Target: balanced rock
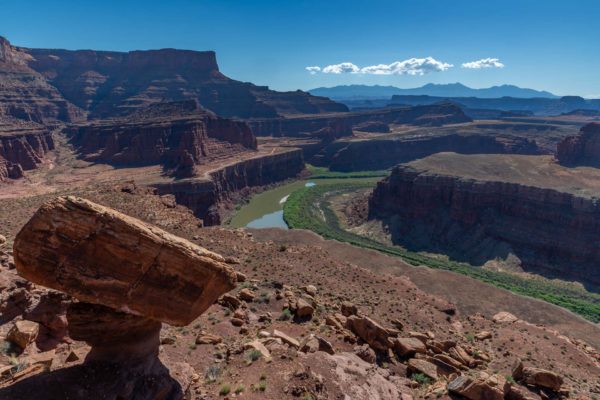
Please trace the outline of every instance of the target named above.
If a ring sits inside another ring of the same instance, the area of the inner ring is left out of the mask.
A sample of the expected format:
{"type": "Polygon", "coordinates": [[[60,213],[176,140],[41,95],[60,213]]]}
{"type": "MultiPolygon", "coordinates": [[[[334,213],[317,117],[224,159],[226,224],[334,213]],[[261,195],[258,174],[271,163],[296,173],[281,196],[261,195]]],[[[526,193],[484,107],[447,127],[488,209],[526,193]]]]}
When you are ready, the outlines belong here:
{"type": "Polygon", "coordinates": [[[225,263],[223,257],[141,221],[81,198],[67,196],[57,198],[44,204],[18,234],[15,240],[14,257],[18,272],[23,277],[41,285],[65,292],[82,301],[106,306],[119,310],[180,326],[188,324],[205,311],[222,294],[232,289],[236,281],[235,271],[225,263]]]}

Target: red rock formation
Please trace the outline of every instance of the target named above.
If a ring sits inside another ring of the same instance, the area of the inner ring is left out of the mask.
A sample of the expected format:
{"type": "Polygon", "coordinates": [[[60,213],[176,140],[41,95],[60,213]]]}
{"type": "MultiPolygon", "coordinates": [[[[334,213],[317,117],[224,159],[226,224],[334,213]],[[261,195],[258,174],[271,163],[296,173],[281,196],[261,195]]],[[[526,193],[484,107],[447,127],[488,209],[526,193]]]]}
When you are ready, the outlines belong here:
{"type": "Polygon", "coordinates": [[[600,166],[600,123],[591,123],[581,128],[579,135],[570,136],[561,141],[557,146],[557,152],[556,157],[559,163],[568,166],[586,165],[593,166],[600,166]]]}
{"type": "Polygon", "coordinates": [[[168,168],[189,168],[235,154],[245,150],[256,150],[256,139],[247,125],[243,122],[220,118],[209,112],[199,110],[194,114],[179,117],[150,115],[128,117],[123,119],[103,121],[95,124],[73,127],[68,130],[72,142],[85,159],[115,164],[139,165],[162,164],[168,168]]]}
{"type": "Polygon", "coordinates": [[[431,126],[435,126],[453,123],[459,123],[471,121],[458,106],[450,103],[411,107],[400,107],[324,115],[299,116],[291,118],[269,119],[255,119],[248,122],[257,136],[320,136],[324,130],[329,130],[334,138],[351,135],[353,126],[365,123],[372,122],[391,124],[407,124],[431,126]]]}
{"type": "Polygon", "coordinates": [[[60,197],[44,204],[17,235],[14,246],[14,258],[19,275],[38,284],[66,292],[79,300],[107,306],[136,315],[141,315],[175,325],[186,325],[202,313],[222,294],[233,288],[236,280],[234,271],[224,263],[223,257],[133,218],[83,199],[70,196],[60,197]]]}
{"type": "Polygon", "coordinates": [[[376,139],[361,141],[336,141],[326,146],[309,160],[312,164],[320,166],[327,166],[334,171],[343,171],[380,170],[389,168],[400,163],[407,162],[437,153],[450,151],[464,154],[499,153],[530,154],[540,154],[540,150],[533,141],[513,136],[499,134],[495,136],[482,134],[458,134],[451,134],[406,136],[398,138],[376,139]]]}
{"type": "Polygon", "coordinates": [[[0,37],[0,115],[10,116],[28,121],[41,123],[59,120],[69,122],[80,120],[84,117],[84,113],[79,109],[64,99],[57,89],[48,83],[44,76],[29,67],[28,63],[32,61],[32,56],[23,49],[12,46],[5,38],[0,37]]]}
{"type": "Polygon", "coordinates": [[[203,52],[171,49],[124,52],[84,50],[76,51],[49,49],[20,49],[30,57],[29,66],[46,77],[70,102],[90,112],[92,116],[102,118],[126,113],[131,110],[159,102],[192,99],[198,100],[202,105],[221,116],[246,118],[257,117],[276,117],[280,114],[296,114],[347,111],[347,107],[325,98],[312,96],[304,92],[276,92],[264,87],[233,80],[223,75],[219,70],[214,51],[203,52]]]}
{"type": "Polygon", "coordinates": [[[600,255],[597,250],[600,233],[600,205],[597,198],[575,194],[558,189],[530,186],[523,184],[501,181],[491,177],[486,181],[433,172],[407,164],[395,167],[389,177],[378,183],[369,200],[369,217],[383,220],[390,230],[393,241],[416,251],[429,251],[449,254],[452,258],[478,265],[497,258],[505,258],[512,254],[518,257],[524,269],[556,277],[561,277],[600,286],[600,255]]]}
{"type": "MultiPolygon", "coordinates": [[[[15,261],[18,273],[36,283],[64,291],[80,301],[69,304],[66,313],[69,335],[72,339],[86,341],[92,347],[82,365],[41,376],[34,386],[44,391],[61,392],[68,398],[90,398],[100,392],[105,398],[183,399],[185,391],[159,359],[161,321],[176,325],[187,325],[215,302],[219,296],[235,287],[236,277],[235,271],[225,263],[223,257],[150,225],[110,209],[80,198],[72,197],[60,197],[44,204],[18,234],[14,244],[15,261]],[[85,388],[76,387],[84,376],[85,388]]],[[[187,364],[187,372],[171,371],[180,380],[191,379],[192,368],[187,364]]],[[[20,321],[38,329],[37,323],[20,321]]]]}
{"type": "Polygon", "coordinates": [[[158,184],[152,185],[158,189],[159,194],[173,194],[178,204],[184,205],[192,210],[197,217],[203,219],[205,225],[217,225],[221,223],[221,217],[220,206],[241,191],[246,191],[252,188],[266,185],[296,176],[305,168],[301,149],[294,149],[285,152],[272,154],[243,160],[232,164],[210,173],[210,179],[197,178],[166,184],[158,184]]]}
{"type": "Polygon", "coordinates": [[[17,127],[7,126],[0,126],[0,181],[7,179],[17,179],[23,177],[23,171],[35,169],[39,163],[41,163],[45,154],[54,149],[54,142],[50,131],[40,126],[29,124],[30,125],[17,127]]]}

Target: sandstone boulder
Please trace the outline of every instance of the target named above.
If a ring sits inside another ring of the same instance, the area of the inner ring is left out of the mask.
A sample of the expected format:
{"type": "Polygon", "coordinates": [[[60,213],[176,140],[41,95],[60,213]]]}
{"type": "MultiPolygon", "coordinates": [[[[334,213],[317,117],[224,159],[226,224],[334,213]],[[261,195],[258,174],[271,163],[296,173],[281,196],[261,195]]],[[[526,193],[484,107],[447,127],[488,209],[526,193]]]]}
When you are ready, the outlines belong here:
{"type": "Polygon", "coordinates": [[[503,311],[496,314],[492,317],[493,321],[497,323],[512,323],[518,320],[518,318],[512,314],[508,312],[503,311]]]}
{"type": "Polygon", "coordinates": [[[81,198],[67,196],[57,198],[44,204],[18,234],[15,240],[14,252],[15,262],[20,275],[36,283],[65,292],[82,301],[101,304],[116,309],[177,325],[187,325],[203,312],[221,295],[235,286],[236,278],[234,270],[226,264],[221,256],[131,217],[81,198]]]}
{"type": "Polygon", "coordinates": [[[296,302],[296,310],[295,312],[297,317],[302,318],[307,318],[312,317],[312,316],[314,312],[314,308],[310,303],[305,300],[301,298],[299,298],[296,302]]]}
{"type": "Polygon", "coordinates": [[[563,383],[563,378],[554,372],[538,368],[528,367],[524,367],[522,373],[523,377],[522,378],[523,382],[527,384],[549,389],[556,392],[559,391],[563,383]]]}
{"type": "Polygon", "coordinates": [[[350,302],[344,301],[341,305],[341,312],[343,316],[348,317],[353,315],[357,315],[358,311],[357,306],[350,302]]]}
{"type": "Polygon", "coordinates": [[[460,395],[470,400],[503,400],[505,395],[504,387],[494,386],[482,379],[477,379],[466,376],[461,376],[448,383],[447,388],[449,392],[460,395]]]}
{"type": "Polygon", "coordinates": [[[397,338],[393,340],[394,349],[400,356],[405,357],[413,356],[417,353],[426,353],[426,347],[424,343],[420,340],[416,338],[397,338]]]}
{"type": "Polygon", "coordinates": [[[31,343],[36,339],[39,333],[39,324],[31,321],[24,320],[22,321],[17,321],[13,326],[9,332],[7,336],[7,340],[17,345],[21,348],[24,349],[31,343]]]}
{"type": "Polygon", "coordinates": [[[347,328],[369,345],[375,350],[384,351],[391,347],[391,343],[389,339],[389,332],[377,322],[367,317],[360,317],[352,314],[347,320],[347,328]]]}

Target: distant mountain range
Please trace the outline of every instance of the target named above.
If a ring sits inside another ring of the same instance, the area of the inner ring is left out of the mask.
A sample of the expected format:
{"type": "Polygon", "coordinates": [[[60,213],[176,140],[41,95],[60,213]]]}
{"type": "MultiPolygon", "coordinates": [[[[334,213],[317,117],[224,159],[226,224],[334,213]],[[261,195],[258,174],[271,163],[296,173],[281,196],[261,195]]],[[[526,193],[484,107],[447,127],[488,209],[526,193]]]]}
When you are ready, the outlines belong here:
{"type": "Polygon", "coordinates": [[[404,89],[392,86],[346,85],[337,86],[329,88],[321,87],[307,91],[313,95],[328,97],[334,100],[379,99],[388,99],[395,95],[423,95],[439,97],[467,97],[490,98],[512,97],[519,98],[558,98],[558,96],[546,91],[542,91],[526,88],[522,88],[512,85],[504,85],[478,89],[468,87],[460,83],[446,84],[436,84],[430,83],[417,88],[404,89]]]}

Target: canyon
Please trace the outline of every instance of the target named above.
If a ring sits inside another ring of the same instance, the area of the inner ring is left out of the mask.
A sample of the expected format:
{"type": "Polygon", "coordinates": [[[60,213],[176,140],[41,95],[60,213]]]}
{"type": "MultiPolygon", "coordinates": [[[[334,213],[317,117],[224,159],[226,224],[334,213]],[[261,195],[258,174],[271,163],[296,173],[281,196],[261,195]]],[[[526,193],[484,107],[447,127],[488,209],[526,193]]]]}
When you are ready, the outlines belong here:
{"type": "Polygon", "coordinates": [[[525,270],[552,277],[578,281],[596,289],[600,284],[600,272],[597,267],[599,260],[595,249],[600,232],[599,185],[600,171],[593,168],[575,170],[560,166],[549,156],[497,155],[464,155],[453,153],[441,153],[395,167],[389,177],[378,183],[369,200],[369,218],[381,220],[389,231],[393,242],[413,250],[447,254],[453,259],[480,265],[499,259],[515,264],[525,270]]]}
{"type": "Polygon", "coordinates": [[[582,128],[578,134],[566,138],[558,144],[556,158],[562,164],[568,166],[574,166],[583,165],[600,167],[600,123],[590,123],[582,128]]]}

